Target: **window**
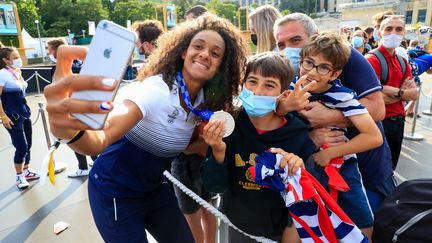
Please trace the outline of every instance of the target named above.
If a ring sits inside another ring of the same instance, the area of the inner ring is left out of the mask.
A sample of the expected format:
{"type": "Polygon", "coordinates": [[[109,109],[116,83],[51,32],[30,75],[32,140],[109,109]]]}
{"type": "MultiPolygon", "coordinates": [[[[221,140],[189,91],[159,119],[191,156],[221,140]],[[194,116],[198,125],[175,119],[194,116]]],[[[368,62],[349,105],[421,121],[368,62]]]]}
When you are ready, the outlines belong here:
{"type": "Polygon", "coordinates": [[[418,15],[418,22],[425,23],[426,21],[426,11],[428,10],[424,9],[421,9],[423,10],[419,10],[418,15]]]}
{"type": "Polygon", "coordinates": [[[413,11],[406,11],[406,15],[405,20],[406,24],[411,24],[412,22],[412,17],[413,11]]]}

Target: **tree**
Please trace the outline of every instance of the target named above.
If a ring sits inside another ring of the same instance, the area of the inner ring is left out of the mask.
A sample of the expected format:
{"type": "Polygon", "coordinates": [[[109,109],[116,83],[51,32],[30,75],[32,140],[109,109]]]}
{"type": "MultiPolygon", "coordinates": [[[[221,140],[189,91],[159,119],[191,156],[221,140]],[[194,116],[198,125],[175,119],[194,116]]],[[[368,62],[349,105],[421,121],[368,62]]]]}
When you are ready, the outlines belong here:
{"type": "Polygon", "coordinates": [[[131,22],[155,18],[155,4],[147,0],[142,1],[138,0],[130,0],[128,1],[122,1],[116,2],[114,9],[111,16],[111,20],[116,23],[121,25],[126,26],[127,19],[133,21],[131,22]]]}
{"type": "Polygon", "coordinates": [[[66,30],[70,29],[74,33],[81,33],[82,30],[88,30],[88,21],[93,21],[97,22],[103,19],[108,19],[108,9],[102,4],[102,0],[41,0],[41,14],[43,26],[46,31],[46,36],[64,36],[68,34],[66,30]]]}
{"type": "Polygon", "coordinates": [[[206,6],[210,12],[214,13],[220,17],[222,17],[234,23],[235,17],[236,19],[238,5],[234,3],[222,3],[218,0],[213,0],[209,2],[206,6]]]}
{"type": "MultiPolygon", "coordinates": [[[[36,25],[34,21],[36,20],[40,20],[38,7],[36,5],[36,0],[16,0],[15,2],[17,7],[19,19],[20,19],[21,28],[26,29],[31,36],[37,36],[37,30],[36,25]]],[[[18,40],[17,36],[12,36],[6,35],[8,36],[1,36],[0,40],[6,45],[18,46],[18,40]]],[[[43,34],[43,31],[40,33],[43,34]]]]}

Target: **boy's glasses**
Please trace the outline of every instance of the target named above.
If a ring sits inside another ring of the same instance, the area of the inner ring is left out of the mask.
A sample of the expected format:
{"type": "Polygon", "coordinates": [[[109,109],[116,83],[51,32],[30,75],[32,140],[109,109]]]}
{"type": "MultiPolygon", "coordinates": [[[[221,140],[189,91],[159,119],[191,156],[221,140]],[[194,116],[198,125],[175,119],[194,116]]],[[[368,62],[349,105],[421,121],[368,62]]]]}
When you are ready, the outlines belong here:
{"type": "Polygon", "coordinates": [[[315,68],[317,69],[318,74],[322,75],[326,75],[332,71],[333,71],[331,67],[329,65],[325,64],[315,65],[312,61],[305,59],[307,60],[302,60],[301,65],[306,71],[310,71],[315,68]]]}

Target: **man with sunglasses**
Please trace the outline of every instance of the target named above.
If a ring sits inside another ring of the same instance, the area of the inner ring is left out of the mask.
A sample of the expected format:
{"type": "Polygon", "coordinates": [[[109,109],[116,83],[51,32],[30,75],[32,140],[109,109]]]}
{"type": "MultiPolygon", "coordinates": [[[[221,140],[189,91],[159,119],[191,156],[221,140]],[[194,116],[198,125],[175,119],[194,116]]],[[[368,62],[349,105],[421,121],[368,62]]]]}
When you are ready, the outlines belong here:
{"type": "Polygon", "coordinates": [[[375,52],[366,55],[366,59],[370,62],[378,78],[383,86],[382,93],[386,109],[385,119],[383,120],[383,124],[387,141],[391,151],[393,165],[393,169],[396,169],[401,149],[404,130],[405,111],[403,102],[418,98],[418,92],[414,81],[412,77],[411,69],[406,59],[398,57],[395,50],[400,44],[404,36],[404,23],[399,16],[388,16],[381,22],[378,34],[380,41],[379,46],[375,52]],[[387,65],[383,65],[384,61],[387,65]],[[385,68],[388,70],[381,70],[385,68]]]}
{"type": "MultiPolygon", "coordinates": [[[[380,92],[382,88],[371,66],[359,52],[352,48],[348,63],[343,67],[342,72],[338,78],[343,85],[356,92],[360,103],[365,106],[372,117],[376,122],[382,134],[384,134],[383,128],[380,121],[384,118],[385,110],[383,99],[380,92]]],[[[379,207],[382,201],[394,188],[392,165],[390,151],[384,138],[384,143],[380,147],[361,153],[357,154],[361,175],[367,194],[372,211],[375,212],[379,207]]],[[[313,102],[306,105],[305,109],[298,113],[311,122],[311,127],[348,127],[348,131],[346,134],[340,131],[333,131],[328,128],[315,129],[310,134],[317,146],[324,144],[333,145],[345,142],[345,134],[349,139],[355,136],[359,133],[341,112],[337,110],[328,108],[317,102],[313,102]]],[[[277,21],[274,26],[274,34],[277,41],[277,45],[281,51],[286,48],[298,50],[298,54],[295,59],[299,59],[301,49],[306,43],[311,36],[318,33],[318,28],[311,18],[301,13],[294,13],[285,16],[277,21]]],[[[278,106],[278,114],[285,114],[288,110],[288,105],[281,102],[278,106]]],[[[366,227],[372,226],[372,221],[370,225],[362,225],[366,227]]]]}

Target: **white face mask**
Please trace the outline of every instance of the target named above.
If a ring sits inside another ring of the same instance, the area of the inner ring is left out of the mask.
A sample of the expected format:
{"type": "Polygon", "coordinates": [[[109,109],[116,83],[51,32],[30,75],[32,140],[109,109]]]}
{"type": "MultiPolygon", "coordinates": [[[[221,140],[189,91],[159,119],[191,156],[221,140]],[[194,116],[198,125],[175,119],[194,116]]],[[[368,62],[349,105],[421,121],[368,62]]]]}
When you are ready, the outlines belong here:
{"type": "Polygon", "coordinates": [[[53,56],[55,55],[50,54],[49,57],[52,62],[56,63],[57,61],[55,57],[53,56]]]}
{"type": "Polygon", "coordinates": [[[384,35],[381,40],[385,48],[392,49],[393,49],[400,46],[401,42],[403,38],[403,36],[401,35],[395,34],[392,34],[388,35],[384,35]]]}
{"type": "Polygon", "coordinates": [[[20,58],[16,59],[14,59],[12,65],[13,68],[21,68],[22,66],[22,59],[20,58]]]}

